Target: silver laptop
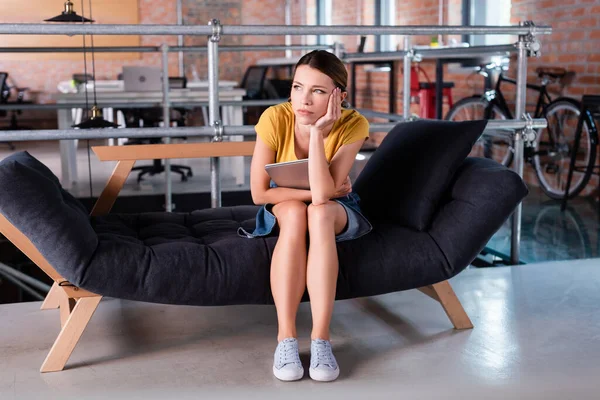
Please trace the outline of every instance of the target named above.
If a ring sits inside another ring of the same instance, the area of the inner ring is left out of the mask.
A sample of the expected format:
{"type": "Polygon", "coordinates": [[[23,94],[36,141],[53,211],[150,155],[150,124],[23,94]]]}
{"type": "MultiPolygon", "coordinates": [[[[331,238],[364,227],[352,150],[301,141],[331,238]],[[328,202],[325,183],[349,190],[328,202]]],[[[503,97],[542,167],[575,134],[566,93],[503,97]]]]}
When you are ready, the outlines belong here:
{"type": "Polygon", "coordinates": [[[162,69],[158,67],[136,66],[123,66],[123,83],[125,91],[141,92],[154,91],[162,91],[162,69]]]}
{"type": "Polygon", "coordinates": [[[300,189],[310,189],[308,174],[308,159],[301,159],[301,160],[269,164],[265,165],[265,170],[273,181],[277,186],[300,189]]]}

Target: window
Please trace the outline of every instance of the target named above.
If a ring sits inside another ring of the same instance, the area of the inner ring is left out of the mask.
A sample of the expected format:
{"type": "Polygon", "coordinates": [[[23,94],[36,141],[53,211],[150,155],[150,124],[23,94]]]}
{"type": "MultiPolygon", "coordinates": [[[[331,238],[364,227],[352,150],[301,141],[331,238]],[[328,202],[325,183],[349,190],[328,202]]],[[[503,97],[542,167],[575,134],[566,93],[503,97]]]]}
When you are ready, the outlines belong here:
{"type": "MultiPolygon", "coordinates": [[[[462,5],[462,17],[463,25],[472,25],[483,26],[487,25],[500,26],[506,26],[510,25],[511,4],[511,0],[463,0],[462,5]]],[[[463,41],[475,45],[484,45],[507,44],[512,43],[517,39],[511,35],[463,35],[463,41]]]]}
{"type": "MultiPolygon", "coordinates": [[[[317,16],[316,17],[317,25],[322,25],[327,26],[332,24],[332,0],[317,0],[316,9],[317,16]]],[[[319,45],[323,45],[332,44],[333,40],[331,35],[318,35],[317,41],[319,45]]]]}
{"type": "MultiPolygon", "coordinates": [[[[395,25],[396,10],[395,9],[395,0],[375,0],[375,25],[380,25],[384,26],[395,25]]],[[[379,51],[396,51],[396,35],[377,35],[375,38],[376,48],[379,51]]]]}

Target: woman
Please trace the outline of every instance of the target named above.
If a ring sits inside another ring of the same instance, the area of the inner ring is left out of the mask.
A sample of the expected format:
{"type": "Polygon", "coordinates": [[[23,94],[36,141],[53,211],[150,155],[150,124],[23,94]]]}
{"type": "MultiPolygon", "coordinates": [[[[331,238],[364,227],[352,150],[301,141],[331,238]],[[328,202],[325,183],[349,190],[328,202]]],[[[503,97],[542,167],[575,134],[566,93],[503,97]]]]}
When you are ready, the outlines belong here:
{"type": "Polygon", "coordinates": [[[313,322],[309,376],[317,381],[333,381],[339,376],[339,368],[331,349],[329,327],[335,298],[338,273],[338,259],[336,241],[350,240],[368,233],[372,227],[360,212],[358,196],[351,192],[351,184],[348,176],[356,155],[369,135],[369,122],[356,111],[341,108],[346,97],[347,72],[343,63],[332,53],[320,49],[304,55],[295,66],[290,102],[269,107],[261,116],[256,126],[257,138],[251,165],[251,192],[254,203],[263,206],[258,212],[256,229],[251,233],[241,229],[240,233],[248,237],[270,235],[275,228],[279,229],[277,242],[272,256],[271,269],[271,287],[278,318],[278,344],[274,357],[273,373],[279,380],[290,381],[302,379],[304,371],[299,357],[295,318],[304,291],[308,288],[313,322]],[[265,164],[308,158],[310,190],[276,187],[265,170],[265,164]]]}

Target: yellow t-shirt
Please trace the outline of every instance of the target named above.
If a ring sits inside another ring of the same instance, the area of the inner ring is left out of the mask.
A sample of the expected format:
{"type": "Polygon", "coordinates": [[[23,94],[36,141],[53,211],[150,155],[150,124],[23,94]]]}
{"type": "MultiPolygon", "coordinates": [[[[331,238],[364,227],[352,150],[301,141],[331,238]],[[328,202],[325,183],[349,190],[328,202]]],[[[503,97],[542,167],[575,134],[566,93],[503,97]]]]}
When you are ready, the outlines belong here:
{"type": "MultiPolygon", "coordinates": [[[[255,127],[256,134],[272,149],[277,153],[275,162],[296,161],[294,133],[295,116],[290,102],[285,102],[268,108],[264,111],[255,127]]],[[[369,137],[369,124],[366,118],[354,110],[342,109],[341,116],[334,124],[331,131],[325,140],[325,155],[329,163],[335,154],[343,145],[352,143],[358,140],[363,140],[369,137]]]]}

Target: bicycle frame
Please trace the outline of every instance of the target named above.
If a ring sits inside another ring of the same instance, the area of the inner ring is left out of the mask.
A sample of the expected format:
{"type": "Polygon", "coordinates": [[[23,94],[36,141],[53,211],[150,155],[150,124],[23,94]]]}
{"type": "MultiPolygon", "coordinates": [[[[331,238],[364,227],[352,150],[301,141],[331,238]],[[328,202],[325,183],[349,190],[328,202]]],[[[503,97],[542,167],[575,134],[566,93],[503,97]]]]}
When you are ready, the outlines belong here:
{"type": "MultiPolygon", "coordinates": [[[[501,90],[501,86],[502,82],[510,83],[514,85],[517,84],[516,80],[505,77],[500,70],[494,89],[491,89],[492,86],[491,81],[492,81],[489,71],[484,76],[485,83],[484,92],[484,96],[490,104],[498,106],[510,119],[515,119],[501,90]]],[[[539,118],[542,114],[544,109],[552,100],[548,93],[545,81],[542,85],[526,84],[527,89],[531,89],[536,91],[539,93],[534,114],[534,118],[539,118]]],[[[488,107],[485,112],[486,113],[485,118],[490,119],[492,118],[492,107],[488,107]]]]}

